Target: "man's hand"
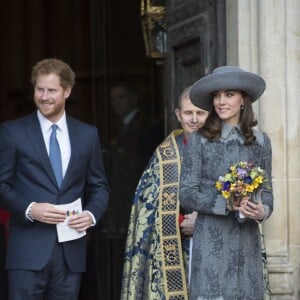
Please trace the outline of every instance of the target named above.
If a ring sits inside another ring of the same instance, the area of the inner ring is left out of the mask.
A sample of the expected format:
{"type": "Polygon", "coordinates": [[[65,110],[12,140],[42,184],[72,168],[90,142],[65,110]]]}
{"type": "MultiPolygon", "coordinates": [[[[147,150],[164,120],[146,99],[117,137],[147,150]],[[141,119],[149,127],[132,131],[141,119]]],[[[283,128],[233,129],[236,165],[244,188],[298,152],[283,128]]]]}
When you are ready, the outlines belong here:
{"type": "Polygon", "coordinates": [[[184,216],[184,220],[182,222],[180,226],[181,227],[181,231],[184,235],[189,236],[193,235],[195,222],[197,217],[197,212],[194,212],[190,214],[185,214],[184,216]]]}
{"type": "Polygon", "coordinates": [[[64,222],[66,215],[65,211],[62,210],[57,208],[52,204],[46,203],[34,203],[31,207],[31,209],[30,214],[33,219],[43,223],[52,224],[56,224],[64,222]]]}
{"type": "Polygon", "coordinates": [[[80,232],[87,230],[93,223],[93,220],[91,216],[88,212],[84,211],[82,213],[74,215],[71,216],[68,222],[68,225],[72,228],[80,232]]]}

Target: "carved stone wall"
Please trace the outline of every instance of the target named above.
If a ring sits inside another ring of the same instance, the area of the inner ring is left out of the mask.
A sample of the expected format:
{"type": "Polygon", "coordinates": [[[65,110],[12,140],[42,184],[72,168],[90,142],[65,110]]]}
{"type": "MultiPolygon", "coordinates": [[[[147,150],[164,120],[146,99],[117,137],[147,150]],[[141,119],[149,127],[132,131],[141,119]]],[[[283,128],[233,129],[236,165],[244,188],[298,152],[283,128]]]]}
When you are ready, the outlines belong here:
{"type": "Polygon", "coordinates": [[[271,139],[273,151],[273,184],[275,197],[273,214],[264,226],[269,266],[272,300],[299,299],[299,291],[300,283],[299,274],[300,252],[300,221],[299,217],[300,209],[299,201],[300,187],[300,162],[299,158],[300,142],[300,104],[299,99],[300,87],[299,83],[300,73],[300,2],[296,0],[286,1],[270,0],[266,1],[256,0],[227,0],[226,6],[227,32],[227,64],[238,65],[252,71],[257,72],[265,78],[267,85],[266,91],[255,106],[260,129],[267,132],[271,139]]]}

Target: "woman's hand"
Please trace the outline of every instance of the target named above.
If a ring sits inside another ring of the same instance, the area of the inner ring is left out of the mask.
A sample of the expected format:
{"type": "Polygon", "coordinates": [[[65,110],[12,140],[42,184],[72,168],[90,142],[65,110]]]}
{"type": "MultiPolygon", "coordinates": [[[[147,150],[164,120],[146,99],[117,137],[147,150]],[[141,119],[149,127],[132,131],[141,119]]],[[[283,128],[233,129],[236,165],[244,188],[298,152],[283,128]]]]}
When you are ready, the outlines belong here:
{"type": "Polygon", "coordinates": [[[239,205],[238,210],[247,218],[259,221],[263,220],[265,216],[264,208],[261,201],[258,201],[258,203],[253,203],[249,197],[243,197],[239,205]]]}
{"type": "Polygon", "coordinates": [[[196,221],[197,213],[198,212],[194,212],[190,214],[185,214],[184,216],[184,220],[180,223],[181,231],[184,235],[189,236],[193,235],[195,222],[196,221]]]}

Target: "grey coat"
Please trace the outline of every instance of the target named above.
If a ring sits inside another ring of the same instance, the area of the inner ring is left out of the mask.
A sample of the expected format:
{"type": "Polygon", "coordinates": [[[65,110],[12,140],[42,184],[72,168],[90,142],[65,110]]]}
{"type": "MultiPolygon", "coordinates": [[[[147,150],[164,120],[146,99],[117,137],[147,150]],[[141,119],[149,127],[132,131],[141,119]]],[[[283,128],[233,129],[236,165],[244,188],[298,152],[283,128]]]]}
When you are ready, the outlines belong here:
{"type": "MultiPolygon", "coordinates": [[[[265,170],[271,185],[271,167],[272,154],[270,138],[264,133],[255,130],[256,141],[250,145],[245,146],[243,137],[240,132],[238,127],[231,127],[225,124],[220,139],[214,142],[210,142],[198,133],[192,135],[184,152],[183,158],[180,189],[180,202],[185,209],[198,211],[198,217],[195,226],[192,265],[192,272],[190,296],[190,300],[210,300],[214,299],[233,300],[262,300],[264,296],[263,283],[263,275],[261,249],[258,222],[248,219],[241,224],[233,212],[229,212],[226,208],[226,201],[214,185],[218,178],[228,172],[231,165],[240,161],[251,161],[265,170]]],[[[273,212],[273,198],[272,189],[263,189],[261,196],[267,218],[273,212]]]]}

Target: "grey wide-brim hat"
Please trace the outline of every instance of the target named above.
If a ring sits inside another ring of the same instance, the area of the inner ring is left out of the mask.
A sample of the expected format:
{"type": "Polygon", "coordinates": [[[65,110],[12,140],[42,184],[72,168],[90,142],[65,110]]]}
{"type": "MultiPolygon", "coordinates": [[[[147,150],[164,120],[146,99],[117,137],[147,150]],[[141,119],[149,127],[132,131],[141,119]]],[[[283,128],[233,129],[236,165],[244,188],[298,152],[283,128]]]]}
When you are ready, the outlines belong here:
{"type": "Polygon", "coordinates": [[[223,90],[236,90],[243,91],[249,95],[252,102],[256,101],[263,93],[265,89],[265,82],[263,78],[256,74],[249,72],[245,71],[239,67],[231,66],[222,66],[222,67],[215,68],[211,74],[206,76],[195,82],[192,86],[190,93],[190,98],[193,104],[205,110],[209,111],[213,108],[212,94],[213,92],[223,90]]]}

